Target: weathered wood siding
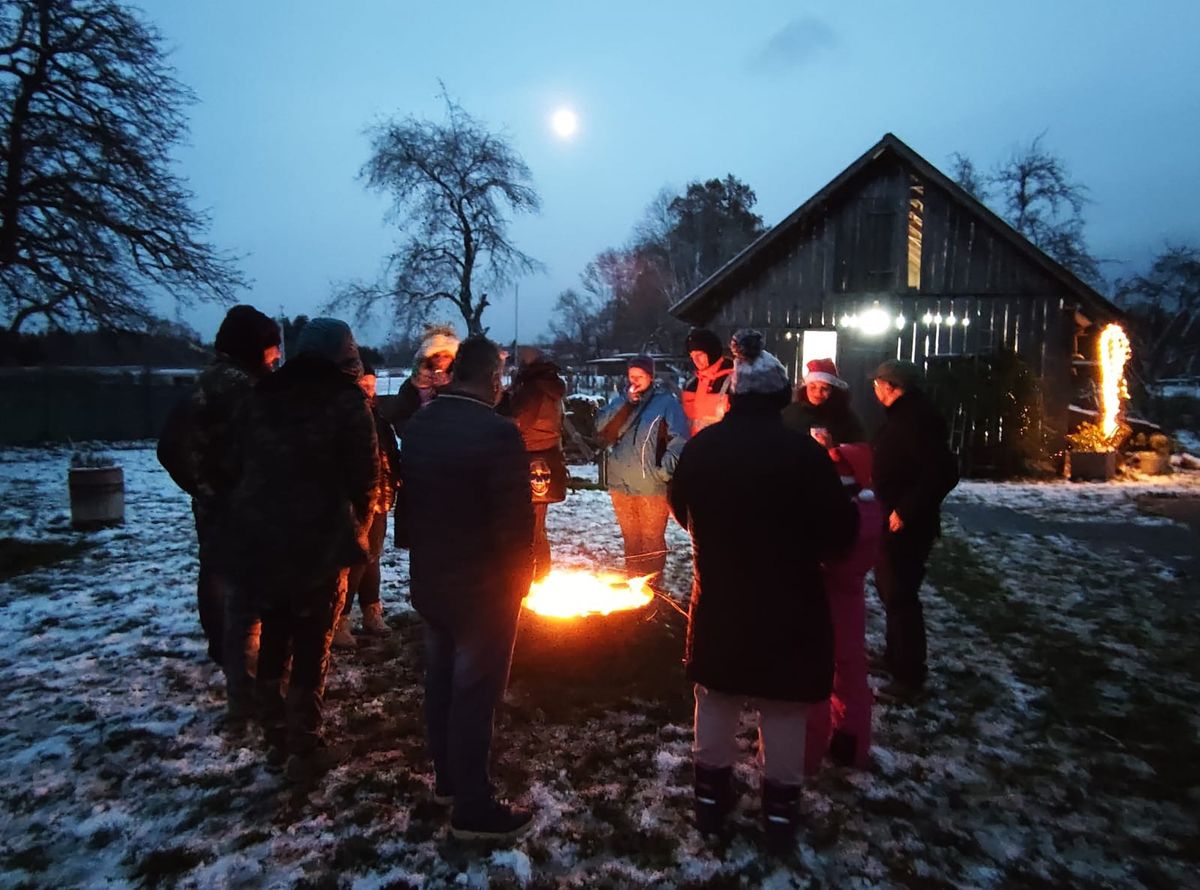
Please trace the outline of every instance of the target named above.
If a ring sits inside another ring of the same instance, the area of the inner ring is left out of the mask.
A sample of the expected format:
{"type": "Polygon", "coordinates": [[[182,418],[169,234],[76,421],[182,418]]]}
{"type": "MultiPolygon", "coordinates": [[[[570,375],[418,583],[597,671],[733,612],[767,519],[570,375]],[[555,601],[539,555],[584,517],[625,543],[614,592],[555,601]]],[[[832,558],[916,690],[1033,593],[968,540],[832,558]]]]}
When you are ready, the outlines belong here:
{"type": "Polygon", "coordinates": [[[924,364],[929,357],[982,355],[1001,350],[1014,350],[1041,379],[1047,419],[1056,427],[1064,424],[1070,392],[1070,366],[1075,307],[1060,284],[1018,252],[967,207],[898,162],[869,166],[860,179],[841,191],[842,199],[816,214],[745,273],[734,296],[718,309],[708,323],[726,335],[742,325],[762,329],[769,348],[799,377],[801,332],[810,329],[838,329],[838,365],[854,386],[856,407],[870,417],[878,414],[864,377],[882,358],[897,357],[924,364]],[[904,317],[904,327],[873,338],[841,323],[846,316],[857,315],[875,306],[904,317]],[[919,287],[910,287],[910,214],[914,198],[919,199],[920,261],[919,287]]]}

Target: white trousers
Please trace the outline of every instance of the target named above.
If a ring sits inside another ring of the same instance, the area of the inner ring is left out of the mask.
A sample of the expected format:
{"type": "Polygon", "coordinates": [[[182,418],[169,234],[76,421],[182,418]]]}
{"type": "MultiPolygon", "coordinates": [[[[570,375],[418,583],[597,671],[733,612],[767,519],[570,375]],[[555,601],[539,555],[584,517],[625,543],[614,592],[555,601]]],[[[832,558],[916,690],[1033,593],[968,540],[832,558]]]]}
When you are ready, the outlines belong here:
{"type": "Polygon", "coordinates": [[[694,761],[700,765],[713,768],[732,766],[738,758],[737,734],[743,708],[757,713],[759,734],[758,761],[766,779],[781,785],[797,786],[803,783],[807,704],[802,703],[726,694],[695,684],[694,761]]]}

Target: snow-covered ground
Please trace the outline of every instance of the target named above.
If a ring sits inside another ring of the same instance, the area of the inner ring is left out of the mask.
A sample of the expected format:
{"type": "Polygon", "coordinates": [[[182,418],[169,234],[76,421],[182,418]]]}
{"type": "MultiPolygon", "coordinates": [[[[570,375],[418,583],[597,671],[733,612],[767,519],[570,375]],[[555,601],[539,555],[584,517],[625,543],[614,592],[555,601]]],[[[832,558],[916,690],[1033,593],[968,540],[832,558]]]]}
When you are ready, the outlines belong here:
{"type": "MultiPolygon", "coordinates": [[[[330,729],[353,744],[354,758],[303,795],[266,767],[256,742],[224,735],[222,676],[207,662],[193,604],[196,564],[189,506],[144,445],[115,450],[126,476],[127,522],[122,528],[83,535],[69,529],[65,450],[12,449],[0,452],[0,529],[7,575],[0,582],[0,794],[0,886],[357,887],[807,887],[1195,886],[1200,860],[1200,616],[1195,579],[1126,550],[1090,548],[1062,535],[969,534],[951,520],[934,557],[924,596],[931,640],[931,690],[916,706],[878,706],[873,771],[825,770],[803,793],[804,825],[793,858],[779,863],[759,853],[752,731],[743,732],[742,797],[728,842],[708,845],[691,828],[688,690],[679,671],[678,618],[660,609],[661,633],[642,634],[662,647],[635,670],[618,657],[574,688],[535,672],[518,670],[497,730],[496,771],[499,782],[539,810],[533,833],[511,848],[479,850],[446,840],[445,812],[432,805],[421,735],[418,626],[406,606],[407,557],[389,547],[384,558],[385,600],[393,637],[334,659],[327,698],[330,729]],[[46,547],[40,568],[11,569],[9,552],[31,558],[33,544],[46,547]]],[[[1041,518],[1084,522],[1094,515],[1136,523],[1164,521],[1137,513],[1140,496],[1200,496],[1196,473],[1108,485],[963,483],[952,500],[1005,505],[1041,518]]],[[[605,493],[578,490],[548,515],[557,560],[619,567],[621,539],[605,493]]],[[[681,600],[691,582],[687,536],[672,522],[667,583],[681,600]]],[[[871,647],[880,648],[883,621],[869,590],[871,647]]]]}

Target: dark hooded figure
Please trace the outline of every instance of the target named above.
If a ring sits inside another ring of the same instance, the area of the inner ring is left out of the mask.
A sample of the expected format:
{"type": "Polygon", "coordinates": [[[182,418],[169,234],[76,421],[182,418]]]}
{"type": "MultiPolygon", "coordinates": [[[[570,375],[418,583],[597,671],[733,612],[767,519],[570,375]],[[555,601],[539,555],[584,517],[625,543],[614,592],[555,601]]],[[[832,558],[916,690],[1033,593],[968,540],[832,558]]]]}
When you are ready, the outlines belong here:
{"type": "Polygon", "coordinates": [[[718,831],[734,802],[730,777],[739,752],[737,740],[740,712],[747,706],[759,713],[760,755],[763,765],[762,806],[767,842],[772,849],[787,850],[794,844],[795,804],[804,775],[805,722],[808,705],[830,696],[833,672],[833,632],[820,563],[851,543],[857,527],[857,513],[826,453],[809,436],[786,428],[779,413],[790,397],[790,383],[782,363],[763,349],[761,333],[741,330],[735,337],[735,366],[730,408],[723,420],[700,431],[684,448],[670,484],[669,500],[676,519],[693,537],[694,575],[685,658],[688,677],[695,683],[695,777],[697,826],[704,834],[718,831]]]}
{"type": "MultiPolygon", "coordinates": [[[[229,310],[217,333],[215,343],[216,359],[203,371],[193,392],[175,405],[160,436],[157,453],[159,461],[182,489],[191,495],[199,548],[198,611],[211,659],[224,665],[224,613],[228,572],[221,564],[215,545],[215,531],[223,525],[233,478],[228,462],[232,437],[231,421],[242,403],[249,397],[256,382],[270,373],[280,356],[281,333],[275,321],[250,305],[238,305],[229,310]]],[[[249,658],[252,663],[257,639],[256,629],[252,629],[249,658]]],[[[234,712],[244,702],[230,703],[234,712]]],[[[247,665],[241,665],[238,672],[245,673],[247,665]]]]}
{"type": "Polygon", "coordinates": [[[530,485],[535,518],[534,535],[534,580],[540,580],[549,573],[551,566],[551,551],[545,528],[548,505],[565,500],[567,470],[562,445],[563,413],[562,402],[566,392],[566,383],[559,374],[558,366],[545,358],[536,347],[523,347],[518,351],[519,367],[511,384],[505,411],[516,423],[524,442],[530,465],[530,485]]]}
{"type": "Polygon", "coordinates": [[[237,569],[238,586],[226,619],[233,627],[246,612],[262,615],[262,637],[255,691],[272,759],[287,753],[287,776],[302,782],[326,770],[344,757],[344,752],[325,744],[321,734],[323,693],[333,626],[345,595],[349,567],[367,561],[367,535],[378,476],[378,449],[375,426],[366,397],[356,382],[363,369],[348,325],[336,319],[316,318],[305,325],[292,356],[279,372],[262,382],[246,405],[238,454],[238,481],[231,497],[230,546],[237,569]],[[285,703],[280,688],[290,648],[293,664],[285,703]]]}

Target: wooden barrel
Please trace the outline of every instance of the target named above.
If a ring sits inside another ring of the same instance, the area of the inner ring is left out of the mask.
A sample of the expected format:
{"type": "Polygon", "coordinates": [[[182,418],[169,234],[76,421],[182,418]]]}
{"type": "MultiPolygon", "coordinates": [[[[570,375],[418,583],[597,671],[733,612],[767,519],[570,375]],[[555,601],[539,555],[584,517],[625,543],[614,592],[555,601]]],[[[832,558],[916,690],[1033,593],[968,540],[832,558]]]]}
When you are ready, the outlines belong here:
{"type": "Polygon", "coordinates": [[[123,469],[117,465],[110,467],[80,468],[73,467],[69,469],[69,485],[72,525],[75,529],[86,530],[124,524],[124,490],[123,469]]]}

